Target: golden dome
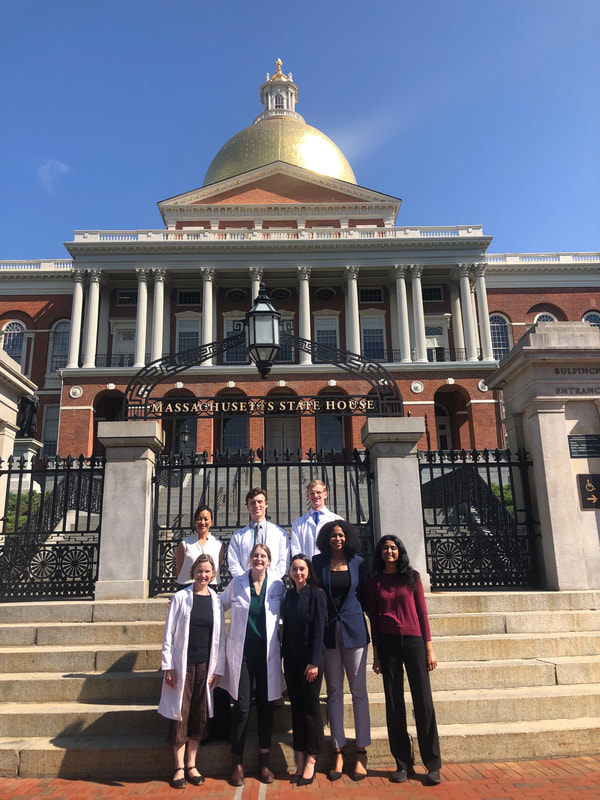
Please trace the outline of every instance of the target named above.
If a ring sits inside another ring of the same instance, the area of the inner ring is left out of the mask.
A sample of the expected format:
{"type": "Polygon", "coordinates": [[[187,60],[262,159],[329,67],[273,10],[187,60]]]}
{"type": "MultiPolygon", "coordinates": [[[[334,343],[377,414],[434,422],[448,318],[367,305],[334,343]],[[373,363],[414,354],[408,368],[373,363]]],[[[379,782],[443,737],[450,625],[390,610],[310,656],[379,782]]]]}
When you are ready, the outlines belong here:
{"type": "Polygon", "coordinates": [[[267,77],[260,90],[265,111],[256,118],[253,124],[239,132],[223,145],[210,164],[204,179],[204,186],[209,185],[277,161],[285,162],[319,174],[356,184],[356,179],[349,163],[339,148],[322,132],[307,124],[301,116],[294,111],[298,88],[293,82],[291,73],[286,77],[280,68],[282,63],[279,58],[276,63],[276,71],[271,78],[267,72],[267,77]]]}

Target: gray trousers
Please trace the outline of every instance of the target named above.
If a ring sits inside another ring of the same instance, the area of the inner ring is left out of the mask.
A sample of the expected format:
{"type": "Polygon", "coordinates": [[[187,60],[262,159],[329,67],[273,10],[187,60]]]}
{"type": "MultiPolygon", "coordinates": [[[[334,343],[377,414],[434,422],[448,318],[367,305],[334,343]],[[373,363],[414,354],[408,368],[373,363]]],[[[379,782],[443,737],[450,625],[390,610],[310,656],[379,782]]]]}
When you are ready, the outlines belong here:
{"type": "Polygon", "coordinates": [[[366,678],[367,646],[356,648],[343,648],[341,640],[341,633],[339,623],[336,630],[336,648],[324,650],[324,668],[327,691],[327,709],[333,747],[340,750],[345,744],[343,690],[345,673],[347,677],[352,697],[357,748],[365,748],[371,743],[370,730],[370,717],[366,678]]]}

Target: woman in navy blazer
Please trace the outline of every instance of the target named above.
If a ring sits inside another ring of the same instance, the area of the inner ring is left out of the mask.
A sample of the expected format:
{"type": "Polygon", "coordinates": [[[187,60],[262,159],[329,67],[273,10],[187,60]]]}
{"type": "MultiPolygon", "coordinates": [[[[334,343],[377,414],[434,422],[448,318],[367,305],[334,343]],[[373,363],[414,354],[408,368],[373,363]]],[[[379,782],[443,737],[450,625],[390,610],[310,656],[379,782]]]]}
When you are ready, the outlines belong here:
{"type": "Polygon", "coordinates": [[[311,784],[314,779],[317,757],[323,749],[324,737],[319,697],[323,672],[323,638],[326,615],[327,599],[322,589],[318,588],[316,577],[309,558],[303,554],[297,554],[292,559],[289,573],[294,585],[286,593],[281,610],[283,622],[282,639],[282,650],[284,671],[292,714],[293,746],[296,762],[296,771],[289,779],[300,786],[311,784]]]}
{"type": "Polygon", "coordinates": [[[366,589],[367,577],[363,559],[357,555],[361,543],[352,526],[346,520],[335,520],[324,525],[319,532],[316,544],[321,553],[314,556],[313,564],[317,578],[327,597],[328,613],[324,639],[325,645],[324,661],[327,690],[327,706],[332,742],[335,752],[335,764],[328,777],[333,781],[342,777],[343,765],[342,749],[346,742],[343,718],[343,694],[344,672],[347,677],[352,697],[356,740],[356,761],[352,776],[357,782],[366,776],[367,747],[370,743],[370,718],[366,679],[366,663],[369,638],[364,613],[367,607],[366,589]]]}

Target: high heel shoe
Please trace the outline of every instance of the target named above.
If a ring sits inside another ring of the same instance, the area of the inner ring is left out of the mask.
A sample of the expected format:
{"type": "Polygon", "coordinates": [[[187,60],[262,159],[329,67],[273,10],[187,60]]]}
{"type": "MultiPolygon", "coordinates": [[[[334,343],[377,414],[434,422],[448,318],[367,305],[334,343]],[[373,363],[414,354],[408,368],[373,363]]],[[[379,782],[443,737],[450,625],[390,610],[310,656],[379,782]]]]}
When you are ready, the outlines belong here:
{"type": "Polygon", "coordinates": [[[310,778],[306,778],[302,775],[298,778],[297,785],[300,786],[304,786],[312,784],[314,780],[316,772],[317,764],[317,759],[315,759],[313,766],[313,773],[310,778]]]}
{"type": "MultiPolygon", "coordinates": [[[[339,780],[342,776],[344,772],[333,769],[328,772],[328,779],[333,782],[339,780]]],[[[342,750],[335,750],[336,760],[337,763],[337,756],[342,756],[342,750]]],[[[343,768],[343,757],[342,759],[342,770],[343,768]]]]}
{"type": "Polygon", "coordinates": [[[359,772],[355,769],[353,773],[353,780],[357,782],[362,780],[367,777],[367,753],[366,749],[362,748],[356,748],[356,764],[361,763],[365,769],[365,773],[359,772]],[[359,757],[364,756],[364,763],[359,757]]]}

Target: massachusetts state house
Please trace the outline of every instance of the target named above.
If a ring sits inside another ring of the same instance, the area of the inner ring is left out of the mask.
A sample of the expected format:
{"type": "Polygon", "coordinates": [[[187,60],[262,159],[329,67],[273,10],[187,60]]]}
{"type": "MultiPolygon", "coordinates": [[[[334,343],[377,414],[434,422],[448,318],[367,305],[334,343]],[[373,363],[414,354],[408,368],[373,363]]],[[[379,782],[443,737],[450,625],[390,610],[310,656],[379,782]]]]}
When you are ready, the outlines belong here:
{"type": "MultiPolygon", "coordinates": [[[[64,260],[0,261],[0,344],[39,389],[38,435],[45,456],[102,454],[96,434],[99,421],[120,418],[126,388],[136,372],[167,354],[184,352],[235,335],[263,284],[286,329],[299,337],[356,354],[385,366],[401,390],[405,413],[427,417],[427,432],[419,446],[449,449],[503,447],[502,394],[489,390],[488,381],[502,358],[530,326],[539,321],[585,321],[600,327],[600,253],[489,253],[492,237],[480,225],[402,226],[401,200],[358,184],[350,164],[336,144],[297,113],[298,87],[279,62],[259,89],[263,109],[250,125],[232,136],[210,161],[202,186],[158,203],[162,225],[145,230],[75,231],[64,260]]],[[[245,344],[219,350],[202,362],[161,383],[158,395],[167,451],[319,450],[361,447],[360,428],[373,402],[369,385],[358,377],[285,342],[266,381],[248,360],[245,344]]]]}

